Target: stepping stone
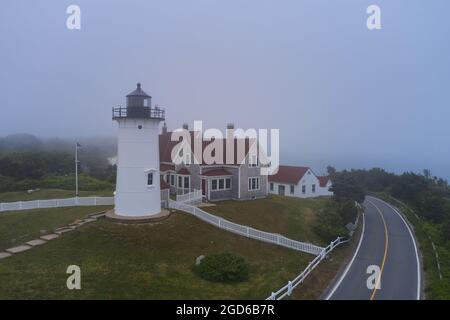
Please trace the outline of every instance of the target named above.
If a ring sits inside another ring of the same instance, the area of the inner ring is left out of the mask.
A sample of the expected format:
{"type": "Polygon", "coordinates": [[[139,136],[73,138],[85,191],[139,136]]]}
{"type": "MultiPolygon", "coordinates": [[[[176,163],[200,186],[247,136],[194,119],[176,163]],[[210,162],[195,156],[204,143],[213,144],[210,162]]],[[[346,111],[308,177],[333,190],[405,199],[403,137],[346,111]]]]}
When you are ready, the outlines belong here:
{"type": "Polygon", "coordinates": [[[14,247],[4,250],[10,253],[14,254],[26,251],[32,248],[31,246],[26,245],[22,245],[20,246],[14,247]]]}
{"type": "Polygon", "coordinates": [[[11,254],[6,252],[0,252],[0,260],[11,256],[11,254]]]}
{"type": "Polygon", "coordinates": [[[49,234],[39,237],[44,240],[49,241],[55,239],[59,237],[59,235],[55,234],[49,234]]]}
{"type": "Polygon", "coordinates": [[[98,213],[100,214],[95,214],[91,216],[88,217],[95,219],[104,217],[106,215],[103,213],[98,213]]]}
{"type": "Polygon", "coordinates": [[[60,235],[67,232],[73,231],[75,229],[69,228],[63,228],[61,229],[62,228],[55,230],[55,233],[60,235]]]}
{"type": "Polygon", "coordinates": [[[36,240],[32,240],[26,243],[28,245],[32,246],[32,247],[41,245],[46,243],[47,242],[41,239],[34,239],[36,240]]]}

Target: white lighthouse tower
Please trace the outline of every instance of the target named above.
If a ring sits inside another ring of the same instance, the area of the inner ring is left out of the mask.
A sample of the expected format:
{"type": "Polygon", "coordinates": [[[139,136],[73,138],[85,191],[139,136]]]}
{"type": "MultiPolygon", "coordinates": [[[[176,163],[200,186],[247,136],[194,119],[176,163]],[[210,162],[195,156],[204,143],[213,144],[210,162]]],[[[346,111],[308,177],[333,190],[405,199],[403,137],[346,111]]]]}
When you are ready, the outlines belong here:
{"type": "Polygon", "coordinates": [[[136,89],[126,96],[126,108],[113,108],[113,120],[118,121],[118,148],[117,171],[114,215],[131,218],[145,218],[157,215],[161,212],[160,178],[159,167],[159,123],[165,119],[165,114],[163,109],[151,106],[151,97],[142,90],[139,82],[136,89]]]}

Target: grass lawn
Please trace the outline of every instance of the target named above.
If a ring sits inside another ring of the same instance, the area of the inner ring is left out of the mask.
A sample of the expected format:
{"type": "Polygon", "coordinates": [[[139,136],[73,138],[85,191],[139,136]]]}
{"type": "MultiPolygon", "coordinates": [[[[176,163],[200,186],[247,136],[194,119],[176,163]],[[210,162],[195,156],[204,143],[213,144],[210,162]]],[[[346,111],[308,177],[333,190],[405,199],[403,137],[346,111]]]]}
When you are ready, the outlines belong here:
{"type": "MultiPolygon", "coordinates": [[[[29,194],[25,191],[19,192],[10,192],[0,193],[0,202],[12,202],[19,201],[38,200],[53,199],[70,198],[75,196],[74,190],[50,189],[42,189],[29,194]]],[[[81,197],[94,196],[113,196],[112,191],[80,191],[79,194],[81,197]]]]}
{"type": "Polygon", "coordinates": [[[0,212],[0,251],[23,243],[36,238],[43,234],[68,224],[90,213],[103,211],[111,206],[96,206],[94,207],[71,207],[59,208],[39,209],[19,211],[0,212]]]}
{"type": "Polygon", "coordinates": [[[236,223],[250,226],[268,232],[278,233],[290,238],[301,241],[310,242],[315,244],[324,246],[328,244],[315,233],[313,226],[317,213],[330,199],[326,198],[304,199],[274,195],[271,195],[265,199],[242,201],[232,201],[216,202],[217,206],[202,208],[206,211],[224,218],[236,223]]]}
{"type": "MultiPolygon", "coordinates": [[[[137,299],[263,299],[302,271],[313,256],[239,236],[216,228],[186,213],[176,212],[165,221],[155,224],[133,225],[117,224],[105,219],[84,226],[44,245],[0,261],[0,299],[137,299]],[[245,258],[250,266],[250,280],[233,284],[212,283],[198,278],[192,271],[192,267],[198,255],[222,252],[230,252],[245,258]],[[66,271],[68,266],[74,264],[81,267],[81,290],[67,290],[66,285],[67,276],[66,271]]],[[[12,228],[14,223],[21,224],[18,218],[16,222],[11,216],[8,223],[0,223],[5,229],[12,228]]]]}
{"type": "MultiPolygon", "coordinates": [[[[311,255],[239,236],[212,226],[186,213],[176,212],[166,220],[157,224],[129,225],[117,224],[105,219],[82,227],[42,246],[0,261],[0,299],[202,299],[264,299],[299,274],[314,257],[311,255]],[[197,256],[224,252],[229,252],[243,257],[250,264],[250,280],[241,283],[227,284],[213,283],[200,279],[191,271],[197,256]],[[73,264],[81,266],[82,290],[74,291],[66,289],[67,267],[73,264]]],[[[274,196],[261,200],[220,202],[214,207],[206,207],[205,210],[239,223],[249,225],[259,229],[282,234],[294,239],[325,245],[314,231],[313,224],[317,213],[330,199],[302,199],[274,196]]],[[[75,207],[31,210],[20,212],[9,212],[0,214],[0,249],[24,242],[38,236],[42,229],[49,230],[69,223],[89,213],[101,211],[103,207],[75,207]]],[[[353,248],[353,244],[340,247],[325,261],[295,290],[291,299],[315,299],[319,297],[351,254],[353,248]]]]}

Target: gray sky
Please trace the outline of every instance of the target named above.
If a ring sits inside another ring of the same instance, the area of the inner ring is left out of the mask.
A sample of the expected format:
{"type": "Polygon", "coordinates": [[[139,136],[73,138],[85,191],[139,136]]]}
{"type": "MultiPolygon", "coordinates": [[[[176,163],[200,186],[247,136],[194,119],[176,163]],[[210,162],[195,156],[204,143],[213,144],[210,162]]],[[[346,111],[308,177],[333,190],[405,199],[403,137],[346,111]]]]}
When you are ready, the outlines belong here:
{"type": "Polygon", "coordinates": [[[194,120],[203,120],[206,126],[225,129],[226,122],[234,122],[237,127],[279,128],[281,139],[281,162],[287,164],[310,165],[320,173],[328,163],[340,168],[380,166],[394,171],[431,169],[433,174],[450,178],[450,40],[450,22],[447,17],[450,7],[449,0],[411,0],[269,1],[259,0],[123,1],[63,0],[45,1],[4,0],[0,12],[0,136],[21,132],[44,136],[114,135],[117,125],[111,121],[111,106],[123,105],[125,95],[134,89],[137,81],[142,82],[143,89],[153,96],[153,102],[165,106],[168,125],[172,129],[187,121],[192,126],[194,120]],[[382,12],[382,31],[369,31],[366,27],[366,7],[371,4],[380,5],[382,12]],[[82,12],[81,30],[67,30],[66,25],[66,7],[71,4],[80,5],[82,12]]]}

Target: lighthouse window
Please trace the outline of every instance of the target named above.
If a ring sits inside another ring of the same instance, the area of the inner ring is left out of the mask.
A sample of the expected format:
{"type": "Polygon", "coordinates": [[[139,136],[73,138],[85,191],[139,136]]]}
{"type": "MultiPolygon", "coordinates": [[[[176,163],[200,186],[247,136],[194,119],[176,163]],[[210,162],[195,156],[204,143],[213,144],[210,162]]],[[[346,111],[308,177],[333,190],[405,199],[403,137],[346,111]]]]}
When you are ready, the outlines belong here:
{"type": "Polygon", "coordinates": [[[152,184],[153,186],[153,173],[148,173],[147,176],[147,185],[151,186],[152,184]]]}

